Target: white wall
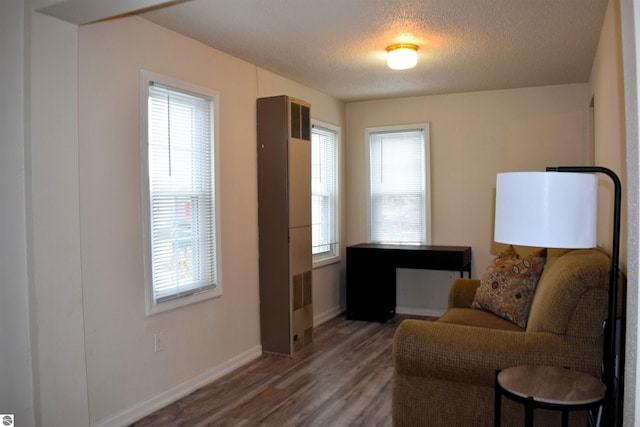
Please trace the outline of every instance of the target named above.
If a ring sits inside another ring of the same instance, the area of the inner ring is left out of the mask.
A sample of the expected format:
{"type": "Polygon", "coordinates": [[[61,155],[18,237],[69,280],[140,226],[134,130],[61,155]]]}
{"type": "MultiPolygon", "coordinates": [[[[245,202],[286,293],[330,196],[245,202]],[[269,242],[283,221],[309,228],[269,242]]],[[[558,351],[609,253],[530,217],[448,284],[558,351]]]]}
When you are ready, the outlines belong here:
{"type": "Polygon", "coordinates": [[[624,87],[626,126],[626,147],[628,214],[628,269],[627,273],[628,285],[627,324],[625,368],[624,413],[624,426],[635,426],[640,425],[640,401],[639,384],[637,372],[639,351],[638,333],[639,319],[638,312],[639,294],[638,290],[640,282],[639,276],[640,254],[640,194],[639,190],[640,182],[640,151],[638,146],[640,131],[638,118],[639,104],[638,90],[640,77],[638,65],[640,54],[640,1],[634,0],[621,2],[621,17],[622,43],[624,55],[624,87]]]}
{"type": "MultiPolygon", "coordinates": [[[[347,244],[356,244],[366,240],[366,205],[365,145],[364,136],[366,127],[407,123],[430,122],[432,219],[432,244],[472,246],[473,276],[479,277],[492,257],[499,252],[500,246],[493,244],[493,211],[496,172],[525,170],[544,170],[545,166],[583,164],[587,154],[586,148],[589,89],[587,83],[522,89],[420,97],[353,103],[347,105],[348,212],[347,221],[349,225],[347,244]]],[[[440,272],[402,271],[398,273],[398,305],[414,311],[437,312],[446,308],[446,299],[452,275],[440,272]]]]}
{"type": "MultiPolygon", "coordinates": [[[[345,167],[346,139],[345,107],[344,103],[322,93],[299,84],[262,69],[257,69],[258,97],[288,95],[311,103],[311,118],[318,120],[340,127],[342,140],[339,157],[341,162],[340,172],[341,178],[340,182],[342,199],[339,203],[342,207],[346,206],[346,180],[345,167]]],[[[313,295],[314,324],[317,325],[339,314],[346,309],[346,281],[345,276],[346,260],[344,246],[345,239],[343,237],[341,252],[342,256],[340,262],[314,268],[312,277],[313,295]]],[[[340,222],[341,227],[340,236],[346,236],[346,209],[342,208],[340,222]]]]}
{"type": "Polygon", "coordinates": [[[20,0],[0,1],[0,75],[2,79],[0,85],[0,316],[0,413],[13,413],[23,426],[35,425],[33,380],[29,323],[27,254],[25,159],[24,147],[25,129],[25,43],[23,37],[25,33],[24,3],[20,0]]]}
{"type": "Polygon", "coordinates": [[[622,1],[621,10],[622,44],[624,52],[624,87],[626,126],[626,155],[627,175],[628,225],[627,229],[628,241],[628,268],[627,272],[628,286],[627,321],[625,369],[624,412],[624,426],[635,426],[640,425],[640,397],[637,370],[638,364],[638,328],[639,324],[638,307],[639,300],[640,230],[640,212],[639,208],[640,200],[639,186],[640,182],[640,152],[638,147],[640,131],[638,117],[639,107],[638,86],[639,76],[638,59],[640,55],[640,1],[622,1]]]}
{"type": "Polygon", "coordinates": [[[81,257],[78,189],[78,133],[77,26],[36,13],[31,13],[30,108],[30,122],[27,140],[27,224],[28,222],[31,295],[30,308],[36,408],[36,422],[48,425],[88,425],[87,384],[85,361],[83,295],[80,261],[81,257]]]}

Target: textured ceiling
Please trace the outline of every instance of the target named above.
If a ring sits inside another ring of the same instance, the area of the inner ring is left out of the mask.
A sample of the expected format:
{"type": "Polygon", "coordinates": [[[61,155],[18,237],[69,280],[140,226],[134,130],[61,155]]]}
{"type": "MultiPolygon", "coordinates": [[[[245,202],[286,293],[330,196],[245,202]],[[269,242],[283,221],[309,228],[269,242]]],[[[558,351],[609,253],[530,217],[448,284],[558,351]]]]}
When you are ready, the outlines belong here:
{"type": "Polygon", "coordinates": [[[584,82],[588,82],[608,0],[191,0],[142,14],[143,18],[188,36],[272,72],[346,101],[352,101],[393,97],[489,90],[584,82]],[[419,45],[417,68],[394,72],[386,67],[385,47],[398,42],[410,42],[419,45]]]}

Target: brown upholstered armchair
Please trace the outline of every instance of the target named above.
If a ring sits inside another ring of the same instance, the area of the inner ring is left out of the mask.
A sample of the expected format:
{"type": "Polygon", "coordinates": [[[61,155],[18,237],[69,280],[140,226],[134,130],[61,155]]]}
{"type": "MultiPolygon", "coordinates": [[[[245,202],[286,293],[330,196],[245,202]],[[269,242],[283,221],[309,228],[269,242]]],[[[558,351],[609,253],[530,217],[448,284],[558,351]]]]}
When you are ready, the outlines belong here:
{"type": "MultiPolygon", "coordinates": [[[[393,422],[395,426],[493,426],[494,386],[496,370],[524,364],[564,366],[600,377],[602,354],[602,329],[607,310],[610,258],[599,249],[566,251],[550,250],[545,267],[535,292],[526,329],[522,329],[510,322],[490,313],[470,308],[479,280],[461,279],[455,281],[450,291],[448,311],[436,322],[405,320],[399,327],[394,338],[393,352],[394,372],[393,397],[393,422]]],[[[502,425],[509,426],[523,425],[523,406],[504,399],[502,410],[502,425]]],[[[559,413],[540,410],[536,410],[536,426],[559,425],[559,413]]],[[[570,419],[570,425],[584,425],[585,413],[576,413],[570,419]]]]}

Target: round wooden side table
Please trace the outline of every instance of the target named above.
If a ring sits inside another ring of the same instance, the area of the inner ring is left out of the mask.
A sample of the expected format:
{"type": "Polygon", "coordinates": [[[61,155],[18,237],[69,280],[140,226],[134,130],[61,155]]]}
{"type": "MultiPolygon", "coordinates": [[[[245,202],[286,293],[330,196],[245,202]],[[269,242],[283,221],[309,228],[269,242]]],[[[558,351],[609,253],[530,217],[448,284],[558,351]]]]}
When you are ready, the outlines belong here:
{"type": "Polygon", "coordinates": [[[504,396],[523,404],[525,409],[525,427],[533,427],[533,408],[541,408],[562,411],[562,427],[568,427],[568,411],[595,409],[603,403],[607,387],[598,379],[590,375],[577,371],[561,367],[530,365],[521,365],[496,372],[495,391],[494,423],[495,427],[499,427],[501,423],[501,398],[504,396]]]}

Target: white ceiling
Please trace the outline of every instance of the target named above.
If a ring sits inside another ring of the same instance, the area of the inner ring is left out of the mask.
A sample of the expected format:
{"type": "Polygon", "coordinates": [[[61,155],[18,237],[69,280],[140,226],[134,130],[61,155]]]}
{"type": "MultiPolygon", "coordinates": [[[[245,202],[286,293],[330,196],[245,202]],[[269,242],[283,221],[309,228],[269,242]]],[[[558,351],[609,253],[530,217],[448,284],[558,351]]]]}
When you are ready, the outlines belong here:
{"type": "MultiPolygon", "coordinates": [[[[265,69],[348,102],[360,100],[588,82],[608,0],[197,0],[177,1],[171,5],[140,14],[144,18],[265,69]],[[394,72],[386,67],[385,47],[398,42],[409,42],[419,45],[417,68],[394,72]]],[[[67,0],[60,3],[75,4],[81,0],[67,0]]]]}

